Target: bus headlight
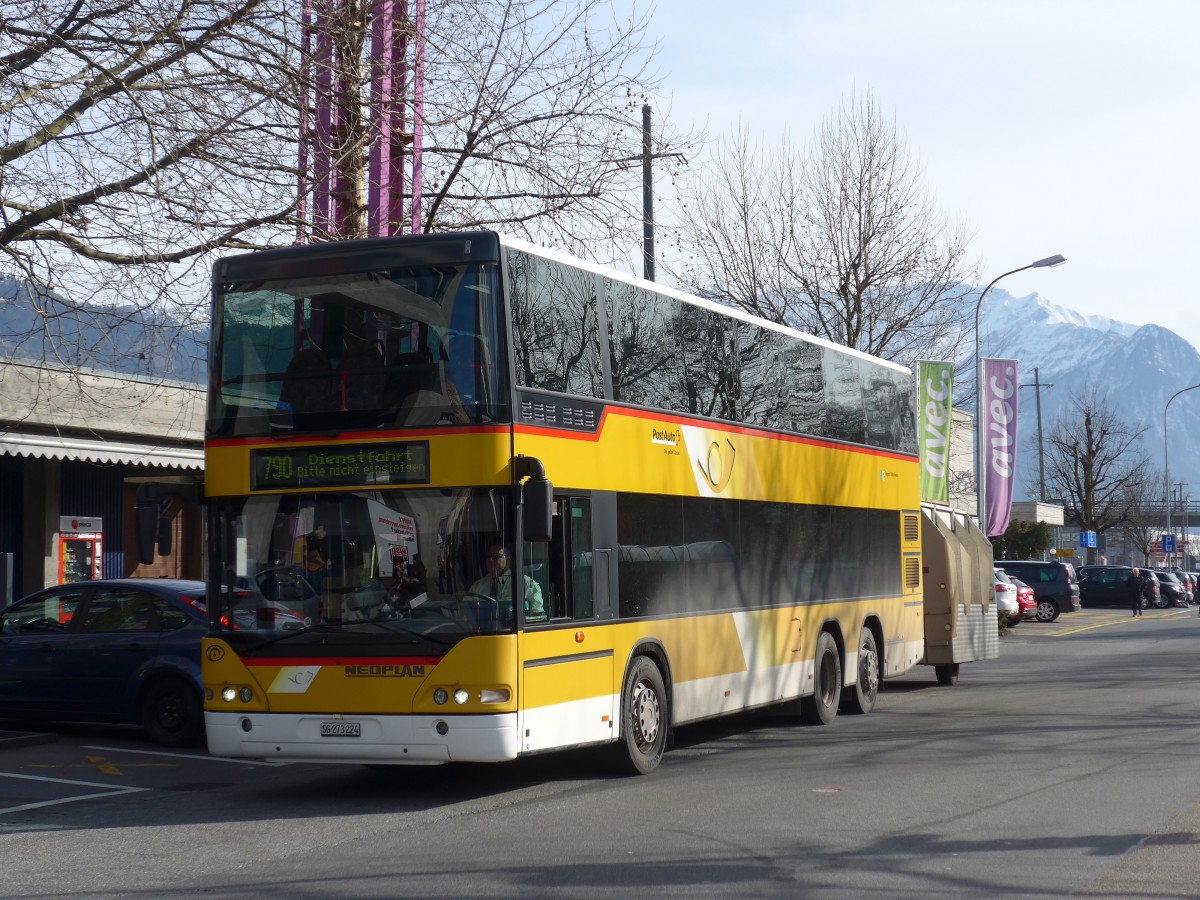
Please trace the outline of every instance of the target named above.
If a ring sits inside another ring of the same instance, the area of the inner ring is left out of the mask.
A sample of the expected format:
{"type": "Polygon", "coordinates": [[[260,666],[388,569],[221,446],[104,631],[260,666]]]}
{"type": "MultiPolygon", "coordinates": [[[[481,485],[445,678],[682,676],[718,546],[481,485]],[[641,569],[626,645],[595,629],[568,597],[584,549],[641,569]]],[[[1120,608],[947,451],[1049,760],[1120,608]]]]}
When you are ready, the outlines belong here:
{"type": "Polygon", "coordinates": [[[434,702],[439,705],[444,705],[449,699],[447,691],[443,688],[438,688],[434,691],[433,696],[434,702]]]}
{"type": "Polygon", "coordinates": [[[245,703],[249,703],[253,698],[253,690],[249,687],[242,687],[239,693],[240,700],[245,703]]]}
{"type": "Polygon", "coordinates": [[[227,686],[222,691],[222,699],[227,702],[233,702],[237,695],[237,691],[235,687],[227,686]]]}
{"type": "Polygon", "coordinates": [[[494,703],[505,703],[509,701],[510,697],[510,692],[506,689],[482,689],[480,692],[480,702],[485,704],[494,703]]]}
{"type": "Polygon", "coordinates": [[[469,692],[461,688],[455,691],[454,695],[454,699],[457,704],[462,705],[467,704],[469,697],[469,692]]]}

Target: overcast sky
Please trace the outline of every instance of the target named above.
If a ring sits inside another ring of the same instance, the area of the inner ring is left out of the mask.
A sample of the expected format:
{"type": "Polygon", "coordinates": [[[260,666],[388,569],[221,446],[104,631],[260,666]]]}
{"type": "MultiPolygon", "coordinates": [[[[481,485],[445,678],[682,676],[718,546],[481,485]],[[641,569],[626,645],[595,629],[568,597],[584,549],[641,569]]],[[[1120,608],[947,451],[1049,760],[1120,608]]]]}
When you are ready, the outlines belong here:
{"type": "MultiPolygon", "coordinates": [[[[1099,314],[1135,324],[1158,323],[1200,346],[1200,276],[1195,270],[1200,204],[1200,108],[1200,3],[1191,0],[871,0],[655,0],[649,35],[661,43],[656,65],[664,80],[663,96],[653,101],[682,129],[694,122],[719,138],[741,121],[751,134],[775,139],[785,131],[801,145],[853,89],[869,89],[882,111],[892,115],[925,173],[927,188],[948,215],[963,218],[974,235],[972,260],[979,264],[980,283],[1039,258],[1062,253],[1066,265],[1011,275],[997,285],[1019,297],[1032,292],[1086,315],[1099,314]]],[[[619,9],[635,0],[613,0],[619,9]]]]}

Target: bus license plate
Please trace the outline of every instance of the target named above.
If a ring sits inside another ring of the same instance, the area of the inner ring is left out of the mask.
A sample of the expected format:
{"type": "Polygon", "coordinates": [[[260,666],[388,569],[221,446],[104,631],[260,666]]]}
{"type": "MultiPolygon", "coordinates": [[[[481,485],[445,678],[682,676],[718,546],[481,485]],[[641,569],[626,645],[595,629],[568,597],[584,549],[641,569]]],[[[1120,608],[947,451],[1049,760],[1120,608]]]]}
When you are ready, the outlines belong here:
{"type": "Polygon", "coordinates": [[[361,725],[357,722],[335,721],[320,722],[320,736],[352,737],[357,737],[361,736],[361,725]]]}

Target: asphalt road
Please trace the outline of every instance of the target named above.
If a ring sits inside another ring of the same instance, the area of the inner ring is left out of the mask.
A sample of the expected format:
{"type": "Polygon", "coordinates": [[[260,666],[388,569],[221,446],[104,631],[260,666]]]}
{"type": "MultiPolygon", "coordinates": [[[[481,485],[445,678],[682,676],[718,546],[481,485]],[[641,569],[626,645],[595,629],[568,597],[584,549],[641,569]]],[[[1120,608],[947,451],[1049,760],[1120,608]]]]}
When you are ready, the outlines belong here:
{"type": "Polygon", "coordinates": [[[681,729],[659,772],[639,779],[609,775],[595,753],[560,754],[501,765],[408,769],[262,764],[210,759],[200,748],[185,754],[163,752],[131,730],[60,726],[30,738],[19,723],[0,723],[0,803],[0,897],[413,898],[659,896],[684,897],[1200,897],[1200,715],[1200,616],[1193,610],[1150,611],[1138,620],[1119,610],[1091,610],[1065,615],[1051,625],[1024,623],[1002,640],[1002,659],[965,666],[958,686],[940,688],[927,668],[889,683],[871,716],[840,716],[831,727],[804,727],[782,709],[681,729]]]}

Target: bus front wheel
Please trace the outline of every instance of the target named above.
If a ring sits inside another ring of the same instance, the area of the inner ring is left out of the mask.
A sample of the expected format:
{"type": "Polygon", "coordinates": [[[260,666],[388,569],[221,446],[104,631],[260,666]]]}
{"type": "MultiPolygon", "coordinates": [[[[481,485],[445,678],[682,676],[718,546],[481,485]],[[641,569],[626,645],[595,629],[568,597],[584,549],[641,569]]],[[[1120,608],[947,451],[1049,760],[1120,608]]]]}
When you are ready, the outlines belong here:
{"type": "Polygon", "coordinates": [[[648,774],[658,767],[665,748],[669,726],[668,708],[663,678],[655,662],[643,656],[636,659],[628,672],[622,694],[621,726],[622,732],[617,761],[620,769],[629,774],[648,774]]]}
{"type": "Polygon", "coordinates": [[[832,636],[827,632],[822,632],[818,637],[814,660],[813,695],[801,699],[801,718],[805,723],[826,725],[832,723],[837,713],[841,697],[842,679],[842,666],[836,643],[832,636]]]}

